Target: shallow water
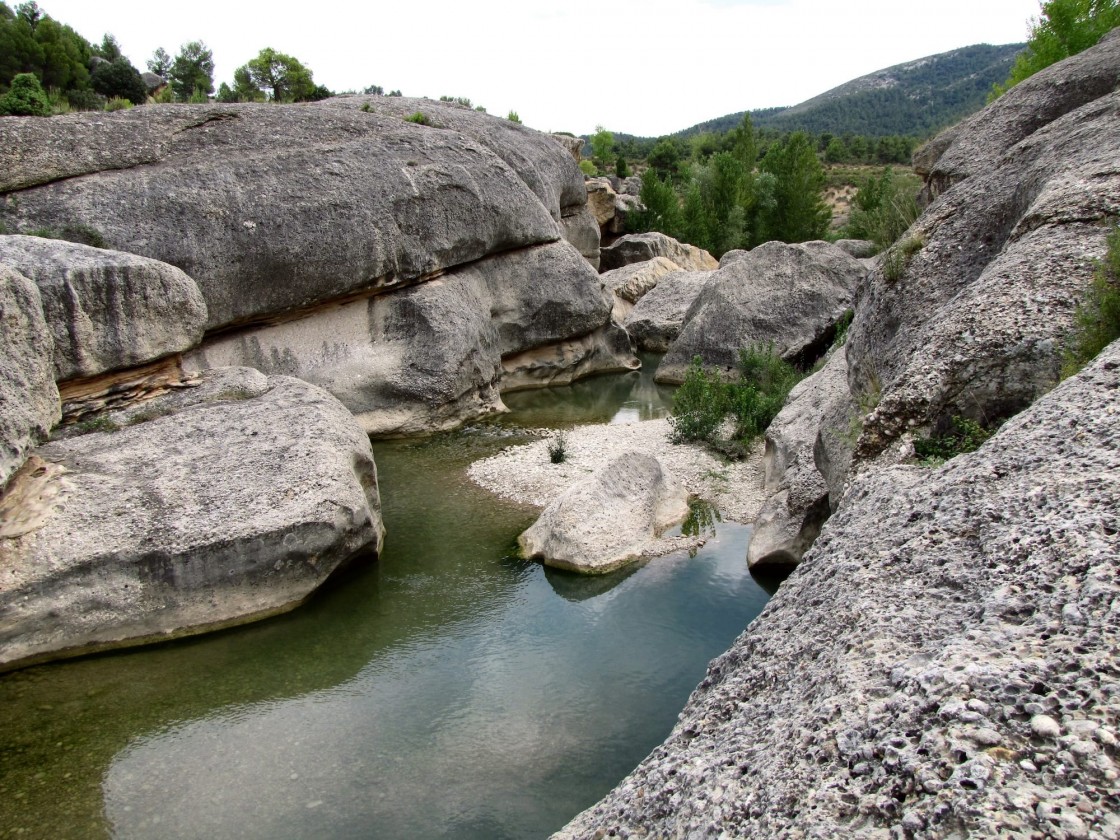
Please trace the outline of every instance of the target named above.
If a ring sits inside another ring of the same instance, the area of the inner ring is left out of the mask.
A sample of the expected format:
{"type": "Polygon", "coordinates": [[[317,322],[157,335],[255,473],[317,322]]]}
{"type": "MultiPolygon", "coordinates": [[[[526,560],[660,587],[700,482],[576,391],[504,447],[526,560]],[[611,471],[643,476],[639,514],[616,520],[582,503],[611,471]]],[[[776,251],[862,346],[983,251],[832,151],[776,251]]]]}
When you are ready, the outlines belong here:
{"type": "Polygon", "coordinates": [[[498,428],[376,446],[388,536],[383,558],[356,570],[298,611],[271,621],[192,640],[28,669],[0,679],[0,837],[243,838],[543,838],[606,792],[665,736],[710,658],[724,650],[768,599],[745,569],[748,529],[711,520],[712,537],[696,556],[674,555],[604,579],[563,574],[511,558],[516,535],[534,519],[533,510],[500,501],[465,480],[465,465],[516,440],[516,427],[612,420],[625,410],[652,417],[664,412],[664,393],[635,374],[582,382],[574,388],[510,395],[515,413],[498,428]]]}

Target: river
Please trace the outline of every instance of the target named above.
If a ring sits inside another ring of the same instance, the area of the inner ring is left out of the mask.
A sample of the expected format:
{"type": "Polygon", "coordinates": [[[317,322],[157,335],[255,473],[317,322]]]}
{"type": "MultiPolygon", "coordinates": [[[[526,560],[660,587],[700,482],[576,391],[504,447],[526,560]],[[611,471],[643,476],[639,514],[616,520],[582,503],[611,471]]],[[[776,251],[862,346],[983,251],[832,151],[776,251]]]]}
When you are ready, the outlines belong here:
{"type": "Polygon", "coordinates": [[[387,536],[382,558],[354,569],[292,614],[208,636],[26,669],[0,677],[0,837],[85,838],[543,838],[599,798],[666,736],[709,660],[728,647],[769,598],[745,569],[748,528],[715,521],[709,541],[694,556],[672,555],[602,579],[561,574],[514,557],[516,535],[534,520],[534,510],[499,500],[466,480],[467,464],[524,438],[523,427],[648,419],[664,415],[669,393],[638,373],[593,379],[569,387],[507,395],[513,413],[494,425],[420,441],[375,443],[387,536]]]}

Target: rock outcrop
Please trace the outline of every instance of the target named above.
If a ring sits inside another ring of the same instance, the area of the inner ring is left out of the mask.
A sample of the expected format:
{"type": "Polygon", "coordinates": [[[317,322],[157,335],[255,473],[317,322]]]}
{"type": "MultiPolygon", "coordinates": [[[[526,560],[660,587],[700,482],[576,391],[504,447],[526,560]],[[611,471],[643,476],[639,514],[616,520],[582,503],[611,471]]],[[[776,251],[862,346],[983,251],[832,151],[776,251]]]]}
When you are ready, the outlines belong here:
{"type": "MultiPolygon", "coordinates": [[[[374,433],[396,434],[431,431],[502,409],[496,390],[504,359],[553,346],[574,366],[538,382],[637,365],[627,346],[609,337],[609,307],[597,306],[571,318],[571,303],[598,296],[598,227],[588,208],[583,177],[569,151],[549,135],[451,103],[390,97],[339,97],[311,105],[150,106],[142,114],[72,115],[49,121],[4,121],[0,128],[0,161],[11,166],[0,179],[0,219],[8,231],[50,230],[174,265],[196,282],[207,307],[206,338],[191,365],[254,364],[267,371],[294,374],[331,389],[374,433]],[[503,311],[536,313],[528,331],[495,314],[493,324],[484,324],[490,304],[503,311]],[[401,318],[413,309],[420,313],[415,348],[401,318]],[[405,119],[423,112],[429,126],[405,119]],[[522,341],[510,342],[509,333],[521,329],[522,341]],[[424,290],[438,280],[445,288],[424,290]]],[[[538,380],[522,375],[510,387],[526,387],[538,380]]]]}
{"type": "Polygon", "coordinates": [[[640,558],[644,546],[666,529],[681,522],[688,515],[688,494],[682,485],[666,471],[655,456],[632,452],[613,459],[589,478],[572,486],[542,512],[536,523],[518,538],[523,557],[542,560],[546,565],[587,574],[601,574],[613,571],[640,558]]]}
{"type": "Polygon", "coordinates": [[[237,371],[211,374],[208,385],[165,401],[152,400],[119,431],[88,434],[40,446],[38,475],[29,474],[26,489],[17,476],[7,494],[28,496],[20,515],[37,520],[20,535],[0,540],[0,669],[99,649],[156,641],[258,619],[297,606],[328,576],[356,556],[380,551],[382,532],[376,473],[368,440],[339,401],[324,391],[295,379],[237,371]]]}
{"type": "Polygon", "coordinates": [[[623,323],[639,350],[646,352],[665,353],[671,344],[679,335],[687,313],[714,274],[708,271],[698,272],[677,271],[660,278],[656,287],[644,294],[627,314],[623,323]]]}
{"type": "MultiPolygon", "coordinates": [[[[770,604],[728,653],[713,662],[669,739],[604,801],[576,819],[558,837],[623,836],[1120,837],[1117,798],[1118,692],[1114,638],[1119,630],[1120,526],[1120,342],[1115,342],[1080,374],[1057,385],[1058,363],[1065,337],[1120,208],[1120,31],[1100,45],[1039,73],[927,147],[921,155],[929,207],[859,286],[847,342],[847,394],[814,380],[794,403],[820,406],[813,457],[835,513],[770,604]],[[978,451],[953,457],[940,467],[914,466],[913,439],[939,431],[955,415],[1002,427],[978,451]]],[[[810,433],[799,434],[798,459],[782,476],[796,479],[810,433]]]]}
{"type": "Polygon", "coordinates": [[[860,261],[825,241],[792,245],[770,241],[729,262],[713,274],[689,310],[680,333],[660,363],[656,376],[658,382],[681,383],[691,360],[698,355],[705,365],[732,370],[737,362],[739,350],[753,344],[773,344],[775,352],[788,360],[823,353],[831,339],[835,323],[850,305],[856,285],[866,272],[860,261]]]}
{"type": "Polygon", "coordinates": [[[1120,594],[1120,413],[1120,343],[1114,343],[1091,367],[1015,418],[978,452],[958,457],[939,469],[895,467],[864,478],[853,487],[803,562],[731,650],[713,662],[669,738],[605,799],[556,835],[562,839],[615,835],[703,836],[906,836],[947,837],[1116,836],[1120,831],[1116,805],[1117,683],[1114,642],[1120,623],[1114,606],[1120,594]]]}
{"type": "Polygon", "coordinates": [[[790,393],[785,406],[766,430],[764,459],[766,490],[771,494],[755,521],[748,549],[747,562],[750,567],[796,565],[818,536],[821,527],[830,514],[829,487],[814,459],[814,449],[824,416],[847,401],[847,366],[843,347],[836,350],[822,369],[798,384],[790,393]]]}
{"type": "Polygon", "coordinates": [[[53,334],[55,375],[57,381],[94,376],[110,371],[138,366],[193,347],[201,340],[207,317],[206,305],[195,282],[175,266],[131,254],[62,241],[26,236],[0,236],[0,262],[15,268],[38,285],[46,320],[53,334]]]}
{"type": "Polygon", "coordinates": [[[0,262],[0,393],[0,493],[13,473],[22,466],[29,451],[46,437],[61,418],[59,395],[55,384],[53,361],[53,343],[49,326],[44,317],[38,288],[31,280],[0,262]]]}
{"type": "Polygon", "coordinates": [[[656,286],[660,280],[671,273],[681,271],[678,265],[663,257],[656,257],[651,260],[632,264],[603,273],[600,278],[606,290],[611,295],[612,309],[612,319],[621,325],[639,300],[656,286]]]}
{"type": "Polygon", "coordinates": [[[628,216],[643,207],[636,194],[618,193],[610,178],[599,177],[587,179],[588,207],[599,227],[601,237],[604,241],[615,238],[625,233],[628,216]]]}
{"type": "Polygon", "coordinates": [[[628,234],[618,239],[611,245],[601,251],[600,269],[604,272],[620,268],[633,263],[647,261],[659,256],[667,258],[682,269],[692,271],[710,271],[719,267],[719,263],[707,252],[694,246],[680,242],[658,231],[638,234],[628,234]]]}

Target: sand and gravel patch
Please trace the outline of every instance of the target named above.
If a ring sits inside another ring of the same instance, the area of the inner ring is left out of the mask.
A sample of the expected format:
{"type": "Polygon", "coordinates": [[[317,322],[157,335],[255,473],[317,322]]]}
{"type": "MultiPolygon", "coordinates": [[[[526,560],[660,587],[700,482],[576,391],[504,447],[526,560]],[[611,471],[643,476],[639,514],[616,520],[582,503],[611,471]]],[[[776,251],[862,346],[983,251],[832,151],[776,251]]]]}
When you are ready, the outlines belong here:
{"type": "MultiPolygon", "coordinates": [[[[567,456],[563,463],[552,464],[547,446],[557,433],[553,432],[531,443],[509,447],[492,456],[473,463],[468,470],[469,477],[477,484],[503,498],[543,508],[573,483],[588,477],[616,456],[630,450],[653,454],[694,495],[716,507],[725,521],[748,523],[753,521],[766,497],[763,487],[764,471],[762,463],[763,444],[760,440],[748,458],[740,462],[726,461],[696,444],[672,444],[668,438],[670,427],[667,420],[661,419],[622,424],[592,424],[565,430],[567,456]]],[[[667,545],[656,551],[672,550],[681,546],[667,545]]]]}

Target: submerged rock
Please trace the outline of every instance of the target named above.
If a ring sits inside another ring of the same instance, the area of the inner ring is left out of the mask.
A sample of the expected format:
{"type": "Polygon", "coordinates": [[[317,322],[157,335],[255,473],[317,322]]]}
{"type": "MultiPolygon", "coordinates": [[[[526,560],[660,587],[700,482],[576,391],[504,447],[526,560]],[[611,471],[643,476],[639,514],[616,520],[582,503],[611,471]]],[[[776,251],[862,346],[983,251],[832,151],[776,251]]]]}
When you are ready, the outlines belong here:
{"type": "Polygon", "coordinates": [[[692,358],[699,355],[705,365],[734,370],[740,350],[754,344],[773,344],[775,352],[787,360],[824,353],[838,319],[850,306],[855,287],[866,271],[860,262],[837,247],[821,241],[790,245],[770,241],[725,264],[712,276],[686,314],[684,325],[658,367],[657,382],[681,383],[692,358]]]}
{"type": "Polygon", "coordinates": [[[53,336],[55,377],[58,381],[91,376],[143,364],[191,348],[200,341],[207,318],[206,306],[195,282],[176,267],[143,257],[69,242],[28,236],[0,236],[0,262],[14,267],[38,285],[45,315],[53,336]]]}
{"type": "MultiPolygon", "coordinates": [[[[57,484],[50,509],[24,534],[0,541],[0,562],[5,574],[0,599],[0,669],[101,649],[151,642],[247,622],[288,610],[305,600],[325,579],[357,555],[378,553],[383,535],[375,469],[369,441],[340,403],[321,389],[288,377],[265,378],[255,374],[210,374],[220,381],[168,401],[152,400],[134,425],[46,444],[35,451],[57,484]]],[[[30,499],[50,497],[42,487],[30,499]]]]}
{"type": "Polygon", "coordinates": [[[14,472],[20,468],[30,450],[49,435],[51,428],[61,420],[61,410],[52,361],[54,349],[50,329],[44,317],[39,289],[33,282],[9,266],[0,264],[0,390],[0,491],[14,472]]]}
{"type": "Polygon", "coordinates": [[[539,558],[548,566],[589,574],[603,574],[619,568],[640,558],[645,544],[673,525],[680,523],[688,515],[688,494],[682,485],[666,471],[655,456],[632,452],[614,458],[591,477],[572,486],[544,510],[536,523],[518,538],[522,555],[530,559],[539,558]]]}

